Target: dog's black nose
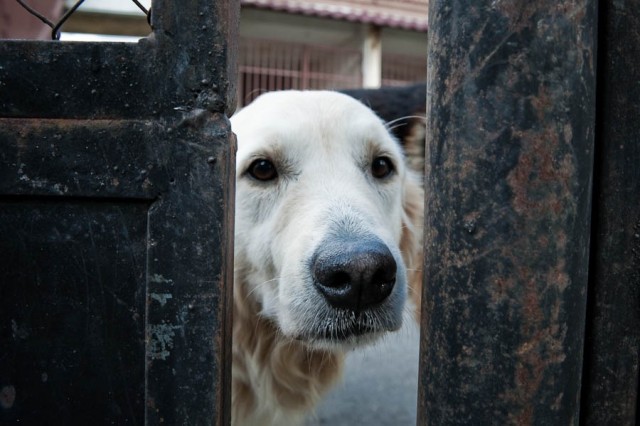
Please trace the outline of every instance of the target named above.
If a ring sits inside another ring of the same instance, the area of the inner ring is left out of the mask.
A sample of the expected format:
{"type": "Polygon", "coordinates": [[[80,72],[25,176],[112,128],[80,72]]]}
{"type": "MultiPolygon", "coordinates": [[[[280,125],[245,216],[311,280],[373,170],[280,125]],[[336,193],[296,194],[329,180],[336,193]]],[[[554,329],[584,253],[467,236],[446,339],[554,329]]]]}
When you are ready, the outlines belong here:
{"type": "Polygon", "coordinates": [[[359,311],[382,302],[390,295],[395,284],[397,265],[394,258],[386,245],[379,240],[347,241],[340,240],[323,243],[312,260],[312,270],[315,286],[331,305],[336,307],[359,311]]]}

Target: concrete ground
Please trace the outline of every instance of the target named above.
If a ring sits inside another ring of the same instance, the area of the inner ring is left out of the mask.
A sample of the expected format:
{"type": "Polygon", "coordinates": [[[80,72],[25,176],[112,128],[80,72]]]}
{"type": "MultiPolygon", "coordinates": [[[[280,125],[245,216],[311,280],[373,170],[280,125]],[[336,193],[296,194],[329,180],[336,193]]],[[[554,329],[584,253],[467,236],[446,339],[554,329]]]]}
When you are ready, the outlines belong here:
{"type": "Polygon", "coordinates": [[[308,419],[307,426],[356,426],[360,425],[375,426],[412,426],[416,424],[419,345],[419,330],[415,323],[405,324],[400,331],[389,336],[374,346],[352,352],[347,358],[344,381],[331,391],[317,410],[314,417],[308,419]]]}

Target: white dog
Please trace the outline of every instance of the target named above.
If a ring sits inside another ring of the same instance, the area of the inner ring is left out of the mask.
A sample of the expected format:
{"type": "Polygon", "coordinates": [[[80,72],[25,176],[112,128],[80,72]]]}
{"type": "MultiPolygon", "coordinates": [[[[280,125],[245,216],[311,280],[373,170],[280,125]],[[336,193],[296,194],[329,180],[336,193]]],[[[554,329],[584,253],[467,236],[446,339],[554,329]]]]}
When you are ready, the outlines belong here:
{"type": "Polygon", "coordinates": [[[401,148],[378,117],[367,107],[346,95],[328,91],[284,91],[264,94],[230,119],[238,140],[236,200],[235,271],[232,383],[232,417],[234,425],[289,425],[301,423],[305,415],[340,375],[345,352],[401,327],[409,291],[418,299],[422,257],[422,189],[407,169],[401,148]]]}

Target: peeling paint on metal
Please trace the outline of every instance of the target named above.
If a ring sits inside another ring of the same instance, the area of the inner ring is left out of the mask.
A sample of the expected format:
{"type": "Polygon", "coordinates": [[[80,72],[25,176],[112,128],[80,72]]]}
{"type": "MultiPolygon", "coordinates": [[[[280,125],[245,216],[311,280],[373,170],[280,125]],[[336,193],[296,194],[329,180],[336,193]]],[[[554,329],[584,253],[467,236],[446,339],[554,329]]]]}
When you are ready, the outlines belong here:
{"type": "Polygon", "coordinates": [[[159,274],[154,274],[150,276],[149,281],[155,283],[162,283],[173,284],[173,280],[165,277],[159,274]]]}
{"type": "Polygon", "coordinates": [[[181,329],[181,326],[166,324],[149,325],[149,341],[147,353],[150,358],[154,360],[166,360],[171,354],[170,350],[173,348],[173,340],[175,336],[175,331],[181,329]]]}
{"type": "Polygon", "coordinates": [[[161,307],[165,305],[169,299],[172,299],[172,294],[166,293],[151,293],[150,295],[151,299],[152,299],[160,303],[161,307]]]}

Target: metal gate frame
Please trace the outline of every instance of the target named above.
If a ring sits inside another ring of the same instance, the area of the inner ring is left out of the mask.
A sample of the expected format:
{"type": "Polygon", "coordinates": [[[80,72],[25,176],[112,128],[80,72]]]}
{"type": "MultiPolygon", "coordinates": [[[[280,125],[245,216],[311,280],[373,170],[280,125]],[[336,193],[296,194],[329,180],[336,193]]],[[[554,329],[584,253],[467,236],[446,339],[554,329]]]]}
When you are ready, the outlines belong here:
{"type": "Polygon", "coordinates": [[[0,413],[1,422],[89,424],[95,421],[118,424],[228,424],[230,393],[230,355],[235,144],[227,118],[235,105],[236,45],[239,8],[238,1],[152,1],[152,34],[136,44],[9,41],[0,42],[0,233],[5,236],[0,244],[0,413]]]}
{"type": "Polygon", "coordinates": [[[417,424],[630,425],[638,423],[640,336],[640,89],[640,4],[636,1],[515,1],[431,0],[428,58],[425,229],[425,277],[417,424]]]}

